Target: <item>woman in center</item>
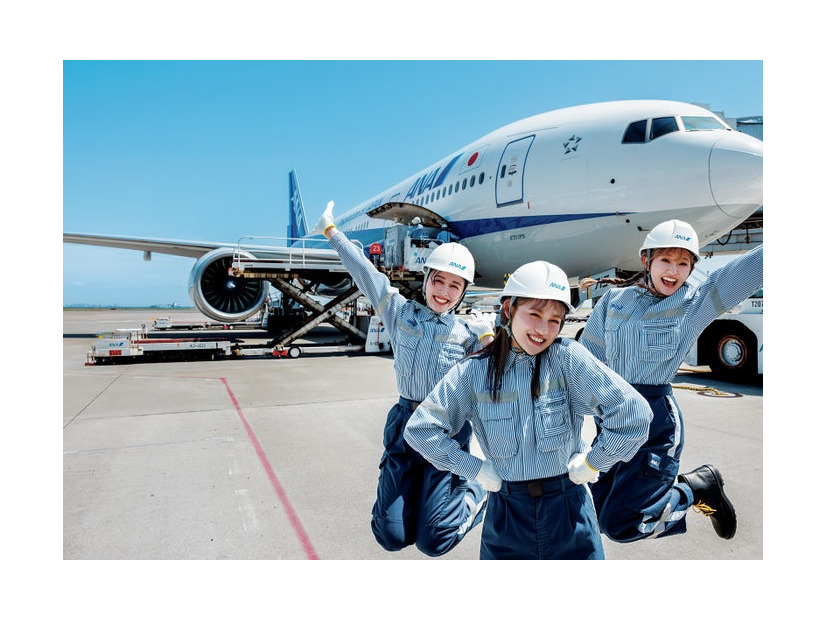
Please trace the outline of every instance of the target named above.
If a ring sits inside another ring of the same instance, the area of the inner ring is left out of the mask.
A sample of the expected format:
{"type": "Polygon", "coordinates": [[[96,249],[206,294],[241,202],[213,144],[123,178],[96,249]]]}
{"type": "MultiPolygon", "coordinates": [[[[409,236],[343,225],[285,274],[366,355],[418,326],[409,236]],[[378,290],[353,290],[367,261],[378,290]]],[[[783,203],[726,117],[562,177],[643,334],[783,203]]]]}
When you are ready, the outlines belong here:
{"type": "Polygon", "coordinates": [[[480,351],[458,362],[419,405],[405,427],[405,440],[437,468],[477,481],[490,493],[481,538],[480,559],[605,559],[593,502],[586,484],[619,461],[628,461],[647,438],[652,412],[646,401],[629,384],[574,340],[558,337],[567,313],[573,310],[567,276],[561,269],[542,260],[520,266],[508,279],[501,296],[500,324],[492,341],[480,351]],[[463,449],[452,437],[470,420],[485,460],[463,449]],[[582,435],[585,417],[595,415],[602,430],[591,448],[582,435]]]}

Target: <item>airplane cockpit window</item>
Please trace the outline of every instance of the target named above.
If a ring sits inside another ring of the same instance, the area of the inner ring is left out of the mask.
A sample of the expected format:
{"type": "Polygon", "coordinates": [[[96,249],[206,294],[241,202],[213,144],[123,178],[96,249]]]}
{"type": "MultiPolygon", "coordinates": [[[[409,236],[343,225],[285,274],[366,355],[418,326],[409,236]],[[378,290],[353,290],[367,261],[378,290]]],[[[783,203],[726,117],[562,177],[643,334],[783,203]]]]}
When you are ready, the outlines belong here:
{"type": "Polygon", "coordinates": [[[679,131],[679,128],[675,117],[670,116],[668,117],[652,118],[651,131],[651,141],[666,134],[679,131]]]}
{"type": "Polygon", "coordinates": [[[713,117],[687,116],[682,116],[681,118],[684,127],[686,131],[699,131],[729,129],[713,117]]]}
{"type": "Polygon", "coordinates": [[[642,143],[646,142],[647,118],[646,120],[642,120],[631,123],[626,130],[622,143],[642,143]]]}
{"type": "MultiPolygon", "coordinates": [[[[644,143],[655,139],[669,133],[682,131],[675,116],[639,120],[628,125],[621,143],[644,143]],[[650,119],[650,133],[648,129],[648,123],[650,119]]],[[[708,116],[681,116],[683,131],[732,130],[714,117],[708,116]]]]}

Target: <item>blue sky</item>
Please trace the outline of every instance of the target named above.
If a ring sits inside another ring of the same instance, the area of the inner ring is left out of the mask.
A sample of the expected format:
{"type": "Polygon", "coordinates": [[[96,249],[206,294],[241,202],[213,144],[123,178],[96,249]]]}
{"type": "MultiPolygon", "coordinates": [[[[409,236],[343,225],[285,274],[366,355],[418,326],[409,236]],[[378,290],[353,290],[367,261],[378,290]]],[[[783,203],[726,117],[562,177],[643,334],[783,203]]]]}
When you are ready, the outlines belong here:
{"type": "MultiPolygon", "coordinates": [[[[763,114],[763,65],[762,61],[572,61],[291,61],[63,61],[63,231],[233,242],[245,235],[286,236],[287,174],[296,169],[310,226],[314,224],[328,200],[335,200],[338,214],[501,125],[554,108],[613,99],[660,98],[702,103],[730,118],[763,114]]],[[[186,281],[194,260],[156,255],[147,263],[139,252],[63,244],[63,304],[146,305],[178,303],[189,306],[186,281]]]]}

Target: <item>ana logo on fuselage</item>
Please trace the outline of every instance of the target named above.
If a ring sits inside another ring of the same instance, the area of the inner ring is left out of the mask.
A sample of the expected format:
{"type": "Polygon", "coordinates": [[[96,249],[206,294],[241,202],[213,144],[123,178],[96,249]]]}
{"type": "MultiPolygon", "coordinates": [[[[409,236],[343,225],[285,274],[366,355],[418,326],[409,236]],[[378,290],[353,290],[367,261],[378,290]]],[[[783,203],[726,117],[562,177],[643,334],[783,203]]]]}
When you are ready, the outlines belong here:
{"type": "Polygon", "coordinates": [[[438,187],[442,185],[449,172],[462,155],[461,153],[450,160],[443,168],[438,167],[416,179],[413,183],[405,196],[404,200],[408,202],[408,199],[417,197],[425,192],[438,187]]]}

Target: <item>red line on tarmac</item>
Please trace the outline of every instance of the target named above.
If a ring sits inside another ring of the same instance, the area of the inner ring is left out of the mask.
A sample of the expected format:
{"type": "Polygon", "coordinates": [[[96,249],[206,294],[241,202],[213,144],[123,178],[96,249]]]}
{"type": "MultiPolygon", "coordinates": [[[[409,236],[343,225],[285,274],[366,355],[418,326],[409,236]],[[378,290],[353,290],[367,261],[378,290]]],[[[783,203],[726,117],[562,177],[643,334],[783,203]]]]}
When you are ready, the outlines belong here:
{"type": "Polygon", "coordinates": [[[304,549],[307,559],[315,560],[319,558],[310,540],[289,500],[285,491],[277,477],[260,444],[255,434],[248,423],[234,394],[228,384],[222,376],[221,380],[227,391],[238,415],[247,432],[248,436],[252,442],[259,458],[287,514],[289,520],[296,534],[304,549]]]}

